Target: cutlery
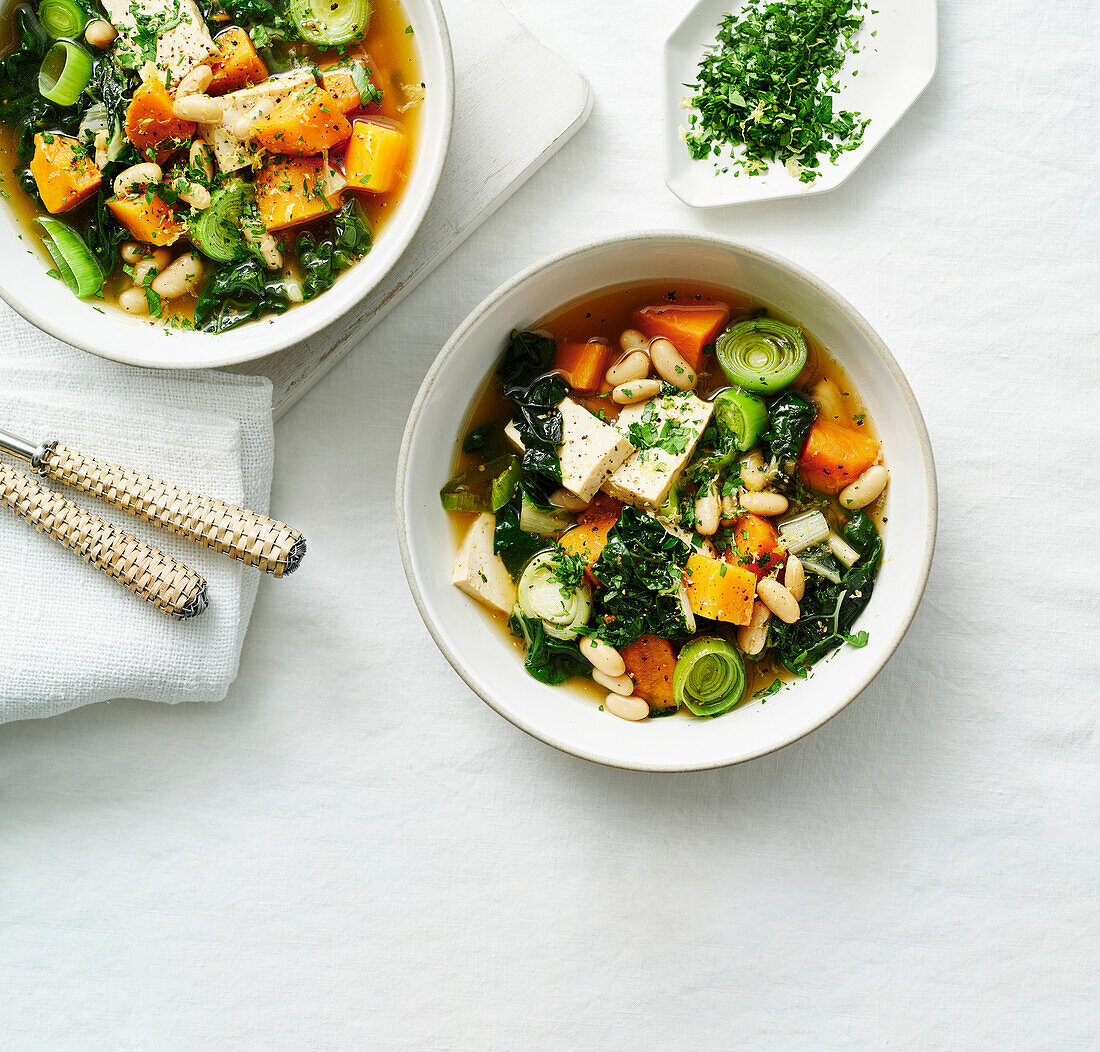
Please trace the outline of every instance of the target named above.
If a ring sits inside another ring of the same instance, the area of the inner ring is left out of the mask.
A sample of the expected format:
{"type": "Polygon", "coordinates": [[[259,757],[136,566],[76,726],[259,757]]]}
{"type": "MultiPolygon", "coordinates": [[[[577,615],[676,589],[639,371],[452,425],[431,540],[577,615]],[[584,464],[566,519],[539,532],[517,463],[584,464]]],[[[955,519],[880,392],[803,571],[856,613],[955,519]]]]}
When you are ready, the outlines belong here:
{"type": "Polygon", "coordinates": [[[214,498],[196,494],[164,482],[152,476],[95,459],[54,442],[36,445],[0,428],[0,449],[29,463],[41,475],[100,498],[137,517],[253,566],[278,578],[294,573],[306,554],[306,542],[301,533],[286,524],[214,498]]]}
{"type": "Polygon", "coordinates": [[[65,545],[144,600],[179,620],[199,616],[208,605],[206,581],[194,571],[133,536],[125,533],[51,490],[25,472],[0,463],[0,504],[8,507],[38,530],[65,545]]]}

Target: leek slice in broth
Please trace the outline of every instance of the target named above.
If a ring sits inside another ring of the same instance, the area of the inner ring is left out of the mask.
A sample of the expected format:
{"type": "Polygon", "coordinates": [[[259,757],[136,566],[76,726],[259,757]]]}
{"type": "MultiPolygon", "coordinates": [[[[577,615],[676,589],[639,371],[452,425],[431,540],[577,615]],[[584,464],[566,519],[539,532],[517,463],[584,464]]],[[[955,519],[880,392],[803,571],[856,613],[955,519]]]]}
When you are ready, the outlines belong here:
{"type": "Polygon", "coordinates": [[[761,393],[773,393],[781,390],[793,382],[806,364],[808,353],[807,345],[800,329],[772,318],[762,317],[744,321],[728,329],[718,340],[716,350],[718,363],[731,383],[750,391],[761,393]]]}
{"type": "Polygon", "coordinates": [[[332,0],[327,4],[317,0],[290,0],[289,11],[304,39],[309,42],[320,47],[330,48],[350,44],[362,39],[369,27],[372,10],[370,0],[332,0]]]}
{"type": "Polygon", "coordinates": [[[716,716],[727,712],[738,703],[744,691],[746,679],[743,661],[733,645],[721,638],[704,636],[691,641],[680,651],[673,677],[673,690],[676,703],[687,707],[696,716],[716,716]]]}
{"type": "Polygon", "coordinates": [[[564,553],[557,550],[540,553],[533,558],[521,575],[517,591],[518,606],[524,615],[541,621],[547,633],[557,639],[570,640],[575,638],[590,616],[592,598],[590,586],[582,580],[572,581],[563,570],[564,553]]]}

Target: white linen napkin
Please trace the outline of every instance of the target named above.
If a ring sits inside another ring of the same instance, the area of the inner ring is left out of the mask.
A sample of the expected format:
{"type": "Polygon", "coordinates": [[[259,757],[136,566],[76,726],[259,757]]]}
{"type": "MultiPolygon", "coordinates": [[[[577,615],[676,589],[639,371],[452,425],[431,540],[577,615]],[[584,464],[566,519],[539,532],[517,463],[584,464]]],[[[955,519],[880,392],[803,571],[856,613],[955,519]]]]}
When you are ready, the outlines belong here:
{"type": "MultiPolygon", "coordinates": [[[[221,700],[235,677],[260,575],[257,571],[141,521],[86,494],[47,480],[48,486],[190,566],[208,580],[209,607],[199,618],[175,622],[4,508],[0,508],[0,722],[53,715],[87,704],[121,697],[173,703],[221,700]]],[[[118,365],[58,343],[0,305],[0,426],[36,443],[52,439],[92,456],[151,473],[170,482],[262,512],[267,512],[273,464],[272,392],[268,379],[209,371],[152,371],[118,365]]]]}

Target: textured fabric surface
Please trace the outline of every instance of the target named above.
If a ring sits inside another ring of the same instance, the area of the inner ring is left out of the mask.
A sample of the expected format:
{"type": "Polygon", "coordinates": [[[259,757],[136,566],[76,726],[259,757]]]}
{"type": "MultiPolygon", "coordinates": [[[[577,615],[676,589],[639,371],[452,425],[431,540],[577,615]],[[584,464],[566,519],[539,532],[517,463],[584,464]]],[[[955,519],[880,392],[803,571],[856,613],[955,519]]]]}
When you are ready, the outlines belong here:
{"type": "MultiPolygon", "coordinates": [[[[211,605],[201,617],[182,623],[171,620],[5,509],[0,516],[0,564],[10,570],[0,575],[0,618],[6,643],[0,649],[0,722],[54,715],[85,704],[127,697],[166,702],[221,700],[234,677],[258,584],[257,572],[142,522],[93,497],[51,481],[54,490],[190,566],[207,579],[211,605]]],[[[117,365],[71,349],[42,334],[4,307],[0,315],[0,381],[3,427],[32,441],[55,439],[82,451],[263,512],[268,505],[273,458],[270,384],[265,380],[219,373],[154,372],[117,365]]]]}
{"type": "Polygon", "coordinates": [[[0,727],[0,1045],[30,1049],[174,1049],[867,1050],[1094,1050],[1098,1028],[1098,582],[1094,544],[1097,508],[1098,226],[1093,8],[1081,0],[1054,3],[942,1],[940,70],[928,91],[859,172],[833,194],[700,215],[679,204],[662,185],[657,145],[658,44],[689,0],[511,0],[519,16],[591,77],[597,96],[592,122],[277,426],[280,457],[272,505],[310,538],[311,554],[296,576],[261,590],[237,682],[219,706],[95,705],[56,719],[0,727]],[[861,309],[901,362],[923,407],[938,460],[942,517],[927,596],[894,658],[858,700],[812,736],[762,760],[705,775],[662,776],[607,770],[556,752],[518,732],[471,694],[434,648],[404,585],[393,527],[393,474],[406,413],[428,363],[457,324],[494,286],[542,256],[605,234],[651,226],[712,231],[760,243],[809,267],[861,309]]]}

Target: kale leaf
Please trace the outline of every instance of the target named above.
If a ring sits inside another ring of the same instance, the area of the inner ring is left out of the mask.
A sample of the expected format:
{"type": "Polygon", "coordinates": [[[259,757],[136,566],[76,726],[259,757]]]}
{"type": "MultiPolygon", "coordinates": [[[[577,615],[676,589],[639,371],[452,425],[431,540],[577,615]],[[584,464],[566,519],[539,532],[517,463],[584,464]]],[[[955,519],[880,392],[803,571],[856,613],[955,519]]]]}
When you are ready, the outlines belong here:
{"type": "Polygon", "coordinates": [[[506,416],[491,420],[470,431],[465,437],[462,448],[465,454],[480,454],[488,461],[511,451],[503,431],[511,418],[506,416]]]}
{"type": "Polygon", "coordinates": [[[199,0],[200,10],[208,23],[214,15],[229,15],[228,22],[248,27],[248,33],[256,47],[263,47],[271,40],[294,40],[300,35],[296,23],[289,15],[287,0],[199,0]]]}
{"type": "Polygon", "coordinates": [[[269,313],[282,313],[289,308],[289,299],[280,279],[270,275],[256,258],[251,257],[242,261],[227,264],[215,270],[205,282],[196,304],[194,321],[196,328],[213,333],[223,332],[250,319],[269,313]]]}
{"type": "Polygon", "coordinates": [[[768,407],[769,417],[768,428],[761,434],[761,440],[767,444],[775,456],[781,459],[794,460],[798,458],[806,438],[816,419],[818,410],[815,404],[796,391],[785,391],[770,402],[768,407]]]}
{"type": "Polygon", "coordinates": [[[129,233],[118,222],[106,203],[113,192],[108,184],[101,188],[91,203],[88,215],[83,231],[83,238],[99,264],[108,275],[117,263],[119,246],[129,238],[129,233]]]}
{"type": "Polygon", "coordinates": [[[372,233],[368,222],[357,202],[349,199],[329,220],[299,236],[296,247],[303,276],[303,296],[307,301],[332,286],[338,274],[368,253],[372,246],[372,233]]]}
{"type": "Polygon", "coordinates": [[[535,332],[515,330],[511,333],[509,346],[497,371],[504,398],[513,400],[553,367],[556,351],[556,343],[552,338],[535,332]]]}
{"type": "Polygon", "coordinates": [[[509,626],[513,634],[525,642],[525,668],[532,677],[551,685],[558,685],[573,677],[591,675],[591,665],[580,653],[577,642],[559,640],[547,634],[544,625],[539,619],[526,617],[518,611],[513,613],[509,621],[509,626]]]}
{"type": "Polygon", "coordinates": [[[593,574],[603,586],[596,598],[597,619],[601,624],[599,635],[613,646],[620,647],[633,642],[643,635],[652,635],[667,639],[690,634],[681,599],[682,571],[692,550],[688,545],[672,535],[653,517],[631,507],[625,507],[608,535],[606,546],[593,568],[593,574]]]}
{"type": "Polygon", "coordinates": [[[513,400],[516,412],[514,422],[523,446],[521,488],[537,507],[551,508],[550,495],[563,484],[559,450],[564,438],[564,424],[561,412],[557,407],[571,390],[560,376],[543,376],[525,389],[513,389],[513,400]]]}
{"type": "Polygon", "coordinates": [[[537,553],[546,549],[548,542],[544,537],[522,531],[520,524],[519,497],[497,511],[494,535],[494,553],[499,555],[513,578],[518,578],[527,562],[537,553]]]}
{"type": "Polygon", "coordinates": [[[795,675],[805,677],[811,666],[846,642],[857,647],[866,646],[867,632],[850,633],[854,623],[871,598],[882,550],[882,541],[871,519],[862,512],[855,512],[841,531],[842,537],[860,553],[860,560],[844,574],[837,584],[813,574],[806,574],[806,590],[800,605],[800,618],[790,626],[774,618],[770,623],[770,643],[776,647],[779,660],[795,675]]]}
{"type": "Polygon", "coordinates": [[[29,7],[24,5],[17,9],[17,43],[0,62],[0,122],[18,131],[17,155],[23,162],[29,162],[33,154],[33,135],[47,127],[60,130],[68,123],[65,111],[42,97],[37,90],[38,73],[43,59],[51,43],[29,7]]]}

